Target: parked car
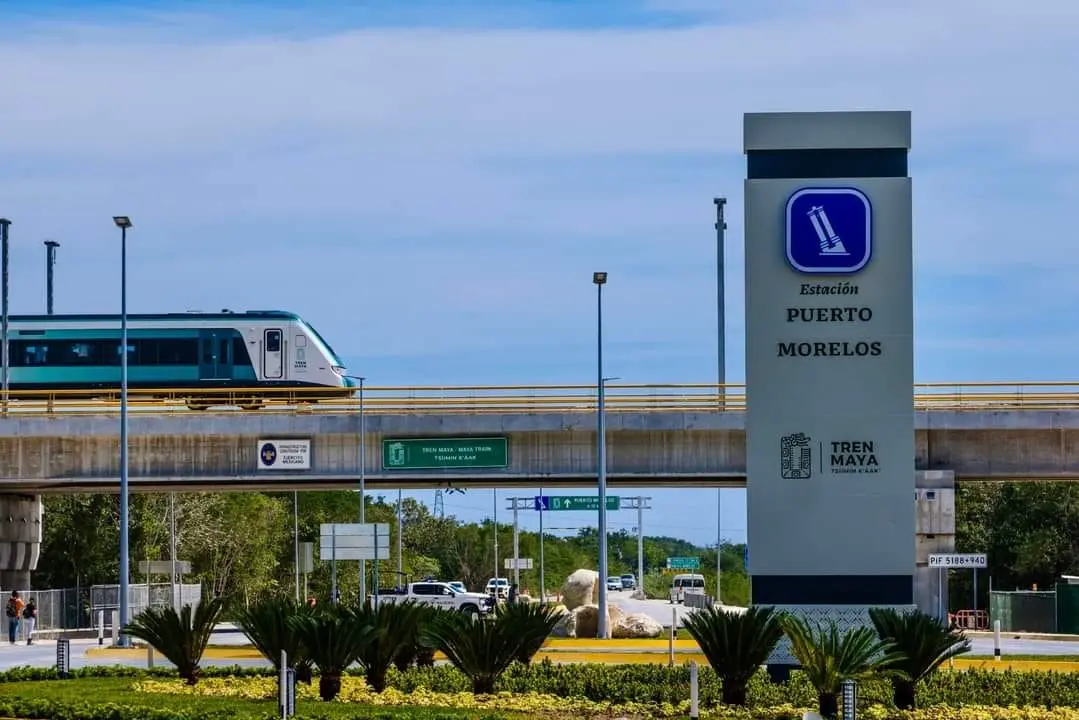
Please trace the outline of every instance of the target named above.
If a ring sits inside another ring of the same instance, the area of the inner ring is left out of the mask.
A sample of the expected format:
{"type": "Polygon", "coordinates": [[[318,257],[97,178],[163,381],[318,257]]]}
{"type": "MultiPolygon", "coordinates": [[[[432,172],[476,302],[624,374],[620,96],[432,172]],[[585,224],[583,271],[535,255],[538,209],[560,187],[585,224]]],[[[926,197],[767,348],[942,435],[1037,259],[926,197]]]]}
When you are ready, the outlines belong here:
{"type": "MultiPolygon", "coordinates": [[[[449,610],[454,610],[474,616],[491,611],[493,604],[492,598],[479,593],[459,592],[446,583],[436,582],[410,583],[404,590],[392,589],[379,591],[378,602],[398,603],[407,601],[432,605],[449,610]]],[[[374,605],[374,596],[369,596],[374,605]]]]}
{"type": "Polygon", "coordinates": [[[636,585],[635,576],[631,574],[623,574],[620,579],[621,579],[621,585],[622,589],[631,590],[635,589],[636,585]]]}
{"type": "Polygon", "coordinates": [[[608,590],[620,591],[622,589],[622,585],[621,578],[617,576],[608,577],[606,582],[608,590]]]}
{"type": "Polygon", "coordinates": [[[496,595],[500,598],[504,598],[508,597],[509,587],[509,582],[507,578],[492,578],[486,583],[485,592],[488,595],[496,595]]]}

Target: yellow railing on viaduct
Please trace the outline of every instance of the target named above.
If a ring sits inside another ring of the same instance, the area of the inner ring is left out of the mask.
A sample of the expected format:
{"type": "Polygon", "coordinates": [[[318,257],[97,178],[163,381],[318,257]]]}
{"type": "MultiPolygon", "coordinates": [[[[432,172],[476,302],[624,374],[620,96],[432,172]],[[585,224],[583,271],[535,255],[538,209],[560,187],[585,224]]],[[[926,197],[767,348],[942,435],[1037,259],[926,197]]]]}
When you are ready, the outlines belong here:
{"type": "MultiPolygon", "coordinates": [[[[240,413],[245,412],[336,414],[363,411],[378,414],[584,413],[596,411],[596,385],[508,385],[498,386],[365,386],[362,400],[353,389],[335,397],[327,395],[327,388],[299,389],[139,389],[129,391],[129,408],[132,413],[159,414],[182,412],[240,413]]],[[[1056,411],[1079,410],[1079,382],[919,383],[913,387],[913,406],[918,411],[1056,411]]],[[[617,384],[607,385],[606,408],[612,412],[740,412],[746,409],[745,385],[687,384],[617,384]]],[[[10,416],[73,413],[111,414],[120,412],[117,391],[97,392],[93,398],[84,391],[12,391],[6,402],[0,396],[0,412],[10,416]]]]}

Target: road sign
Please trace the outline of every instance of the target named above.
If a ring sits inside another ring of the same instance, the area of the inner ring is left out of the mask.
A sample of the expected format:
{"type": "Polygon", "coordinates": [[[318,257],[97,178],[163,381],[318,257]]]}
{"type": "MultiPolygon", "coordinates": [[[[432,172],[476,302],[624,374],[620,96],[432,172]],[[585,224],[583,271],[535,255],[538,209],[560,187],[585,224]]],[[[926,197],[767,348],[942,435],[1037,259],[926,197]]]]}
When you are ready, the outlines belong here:
{"type": "Polygon", "coordinates": [[[504,468],[508,466],[508,437],[450,438],[399,438],[383,439],[383,467],[387,470],[436,469],[449,468],[504,468]]]}
{"type": "MultiPolygon", "coordinates": [[[[538,511],[599,511],[599,496],[534,496],[534,508],[538,511]]],[[[606,509],[610,511],[616,511],[620,509],[620,497],[608,495],[606,499],[606,509]]]]}
{"type": "Polygon", "coordinates": [[[309,574],[314,572],[314,556],[313,549],[314,543],[310,542],[302,542],[300,547],[298,572],[302,574],[309,574]]]}
{"type": "Polygon", "coordinates": [[[514,558],[504,558],[504,566],[506,570],[520,569],[521,570],[529,570],[533,569],[533,560],[530,558],[520,558],[516,559],[516,564],[514,558]]]}
{"type": "Polygon", "coordinates": [[[966,554],[929,554],[929,568],[987,568],[987,555],[983,553],[968,553],[966,554]]]}
{"type": "Polygon", "coordinates": [[[699,557],[669,557],[667,560],[667,567],[672,570],[698,570],[700,567],[700,561],[699,557]]]}
{"type": "Polygon", "coordinates": [[[260,470],[311,470],[311,441],[307,439],[258,439],[257,444],[258,462],[256,467],[260,470]]]}
{"type": "MultiPolygon", "coordinates": [[[[152,574],[171,575],[172,569],[172,561],[158,561],[139,561],[138,566],[140,574],[152,574]]],[[[182,560],[176,560],[176,571],[178,575],[190,574],[192,570],[192,565],[190,561],[182,560]]]]}
{"type": "Polygon", "coordinates": [[[390,534],[389,525],[385,523],[343,524],[327,524],[320,525],[320,560],[327,561],[389,559],[390,534]]]}

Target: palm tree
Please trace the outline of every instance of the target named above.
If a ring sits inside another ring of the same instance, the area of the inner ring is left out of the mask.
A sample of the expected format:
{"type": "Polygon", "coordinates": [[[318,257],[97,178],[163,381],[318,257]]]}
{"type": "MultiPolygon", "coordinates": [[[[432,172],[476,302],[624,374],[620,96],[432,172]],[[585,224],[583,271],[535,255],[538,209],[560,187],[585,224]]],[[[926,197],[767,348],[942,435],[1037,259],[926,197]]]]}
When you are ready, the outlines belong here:
{"type": "Polygon", "coordinates": [[[499,607],[496,617],[501,621],[515,628],[520,637],[521,643],[514,659],[527,666],[565,614],[551,606],[543,606],[537,603],[525,603],[519,602],[512,604],[508,603],[499,607]]]}
{"type": "Polygon", "coordinates": [[[180,676],[188,685],[196,685],[200,672],[199,663],[225,604],[219,597],[199,603],[194,611],[190,605],[185,605],[178,614],[172,607],[148,607],[123,628],[124,634],[143,640],[176,666],[180,676]]]}
{"type": "Polygon", "coordinates": [[[514,661],[522,645],[522,638],[518,628],[507,621],[507,616],[501,613],[492,619],[481,619],[458,613],[444,613],[424,631],[426,642],[442,651],[456,668],[471,679],[474,694],[493,694],[496,680],[514,661]]]}
{"type": "Polygon", "coordinates": [[[916,685],[945,661],[971,651],[971,642],[959,631],[950,629],[939,620],[919,611],[902,613],[890,608],[872,608],[869,612],[871,621],[880,639],[891,643],[902,656],[891,663],[890,667],[900,672],[891,678],[894,704],[900,709],[916,709],[916,685]]]}
{"type": "Polygon", "coordinates": [[[780,616],[775,613],[774,608],[758,606],[739,613],[713,606],[708,608],[695,610],[684,619],[684,626],[696,642],[721,681],[722,702],[727,705],[745,706],[747,702],[747,685],[765,662],[784,634],[780,616]]]}
{"type": "Polygon", "coordinates": [[[818,693],[819,715],[832,719],[837,716],[840,685],[844,680],[861,680],[880,672],[891,674],[886,668],[899,657],[891,644],[880,640],[872,628],[864,626],[852,628],[841,634],[834,620],[825,629],[818,626],[811,628],[805,620],[788,615],[780,621],[791,642],[792,652],[799,661],[802,671],[818,693]]]}
{"type": "Polygon", "coordinates": [[[312,681],[312,666],[295,628],[290,622],[292,618],[302,614],[310,614],[311,610],[307,605],[286,597],[272,597],[260,601],[249,607],[241,609],[238,614],[237,623],[248,638],[264,657],[273,664],[276,671],[280,671],[280,658],[282,650],[286,653],[288,661],[296,672],[297,680],[308,683],[312,681]]]}
{"type": "Polygon", "coordinates": [[[314,613],[296,615],[289,620],[290,625],[298,635],[309,659],[319,670],[319,695],[325,701],[333,700],[340,692],[342,674],[354,661],[371,627],[363,621],[354,610],[343,606],[330,606],[314,613]]]}
{"type": "Polygon", "coordinates": [[[360,622],[370,628],[357,650],[356,660],[364,667],[367,683],[376,692],[381,692],[385,689],[387,671],[396,658],[416,637],[419,618],[416,605],[411,602],[398,603],[382,602],[373,608],[371,602],[367,601],[357,615],[360,622]]]}

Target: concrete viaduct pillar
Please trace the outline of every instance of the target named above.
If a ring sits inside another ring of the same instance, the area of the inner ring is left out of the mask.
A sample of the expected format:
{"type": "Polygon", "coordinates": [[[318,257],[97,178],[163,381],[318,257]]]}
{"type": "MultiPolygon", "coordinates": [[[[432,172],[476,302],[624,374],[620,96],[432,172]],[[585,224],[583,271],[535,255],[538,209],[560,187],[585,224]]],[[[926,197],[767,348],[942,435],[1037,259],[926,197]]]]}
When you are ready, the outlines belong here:
{"type": "Polygon", "coordinates": [[[24,495],[2,494],[0,498],[0,587],[6,593],[13,589],[24,590],[30,588],[30,573],[37,568],[42,538],[42,523],[43,507],[40,495],[24,495]]]}

